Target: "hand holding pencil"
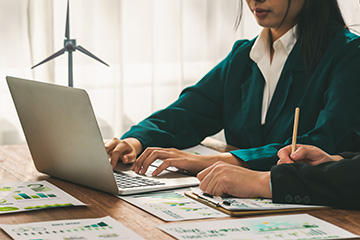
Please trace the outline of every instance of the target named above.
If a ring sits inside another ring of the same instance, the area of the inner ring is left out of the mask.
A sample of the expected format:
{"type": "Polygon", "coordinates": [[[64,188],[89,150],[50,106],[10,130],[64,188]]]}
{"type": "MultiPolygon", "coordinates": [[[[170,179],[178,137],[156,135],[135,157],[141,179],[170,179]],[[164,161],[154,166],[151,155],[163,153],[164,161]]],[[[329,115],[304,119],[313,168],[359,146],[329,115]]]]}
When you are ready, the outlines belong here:
{"type": "Polygon", "coordinates": [[[278,152],[279,159],[278,164],[288,163],[292,163],[295,162],[291,159],[290,155],[294,153],[296,149],[296,144],[298,127],[299,119],[300,108],[298,106],[295,110],[294,121],[293,128],[292,141],[292,145],[290,146],[288,146],[282,149],[278,152]],[[281,152],[281,156],[279,155],[281,152]],[[290,150],[290,152],[287,151],[290,150]]]}
{"type": "Polygon", "coordinates": [[[305,162],[311,165],[316,165],[324,162],[331,161],[338,161],[343,158],[339,155],[335,155],[331,156],[319,148],[314,146],[306,145],[296,145],[300,109],[297,107],[295,110],[293,130],[292,140],[292,144],[283,148],[279,150],[278,155],[279,159],[278,164],[292,163],[297,162],[305,162]]]}

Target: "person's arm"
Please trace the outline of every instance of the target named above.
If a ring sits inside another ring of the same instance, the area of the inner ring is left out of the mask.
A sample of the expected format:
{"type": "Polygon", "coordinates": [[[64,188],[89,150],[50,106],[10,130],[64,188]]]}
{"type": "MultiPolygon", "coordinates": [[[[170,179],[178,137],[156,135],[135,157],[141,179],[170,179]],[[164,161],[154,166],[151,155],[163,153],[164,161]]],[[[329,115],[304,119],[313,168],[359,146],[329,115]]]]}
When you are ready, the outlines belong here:
{"type": "MultiPolygon", "coordinates": [[[[227,76],[228,69],[235,54],[234,52],[244,44],[246,45],[248,41],[238,41],[234,46],[233,51],[221,62],[215,67],[201,80],[193,86],[186,88],[175,102],[165,109],[156,112],[133,127],[128,131],[119,139],[115,138],[106,144],[107,151],[111,156],[111,160],[113,167],[119,158],[124,162],[132,162],[136,156],[149,147],[157,147],[182,149],[194,146],[200,143],[205,137],[210,136],[220,131],[224,126],[223,108],[224,94],[223,90],[227,76]],[[134,146],[131,139],[136,139],[137,141],[134,146]],[[116,150],[115,154],[112,153],[116,150]]],[[[230,158],[237,160],[232,155],[230,158]]]]}
{"type": "Polygon", "coordinates": [[[360,209],[360,192],[358,188],[360,184],[360,179],[357,174],[360,168],[360,153],[353,158],[336,161],[329,161],[314,166],[304,162],[291,164],[284,164],[273,166],[270,172],[253,171],[245,168],[231,165],[226,163],[218,162],[200,172],[197,176],[200,181],[200,189],[212,195],[219,196],[230,195],[236,197],[255,197],[272,198],[274,203],[294,204],[323,205],[343,208],[360,209]]]}
{"type": "Polygon", "coordinates": [[[338,153],[338,157],[339,156],[343,159],[348,158],[346,159],[351,159],[355,157],[360,154],[360,152],[341,152],[343,153],[338,153]]]}
{"type": "Polygon", "coordinates": [[[164,161],[152,174],[155,176],[159,174],[168,167],[174,167],[185,170],[191,173],[196,174],[200,171],[208,167],[214,163],[220,161],[240,166],[247,167],[245,162],[239,160],[229,153],[222,153],[214,155],[200,155],[189,153],[173,148],[163,148],[149,147],[142,152],[143,147],[138,139],[134,138],[128,138],[121,140],[115,138],[105,143],[105,147],[113,169],[114,169],[119,159],[125,164],[135,162],[131,168],[137,173],[144,174],[147,170],[151,163],[158,159],[164,161]],[[137,155],[142,153],[137,159],[137,155]]]}
{"type": "Polygon", "coordinates": [[[325,162],[315,166],[305,163],[284,164],[273,166],[271,170],[272,198],[274,203],[293,203],[302,204],[325,205],[343,208],[360,209],[360,191],[358,191],[360,183],[359,173],[360,165],[360,155],[357,155],[355,158],[332,162],[325,162]]]}
{"type": "Polygon", "coordinates": [[[141,143],[144,150],[148,147],[163,147],[165,148],[174,147],[178,149],[182,149],[194,146],[200,143],[205,137],[213,135],[224,128],[223,104],[224,98],[224,89],[228,76],[228,70],[237,51],[241,46],[249,41],[237,41],[229,55],[202,78],[199,82],[194,85],[184,89],[177,100],[166,108],[156,112],[136,125],[123,135],[121,139],[132,137],[138,139],[141,143]]]}
{"type": "Polygon", "coordinates": [[[147,170],[151,163],[158,159],[164,162],[151,174],[155,176],[159,174],[164,170],[169,167],[175,167],[179,169],[185,170],[193,174],[196,174],[200,171],[208,167],[217,162],[225,162],[233,165],[246,167],[246,164],[239,160],[235,158],[232,154],[228,153],[222,153],[214,155],[201,155],[190,153],[173,148],[159,148],[149,147],[141,154],[134,164],[132,168],[136,173],[144,174],[147,170]]]}

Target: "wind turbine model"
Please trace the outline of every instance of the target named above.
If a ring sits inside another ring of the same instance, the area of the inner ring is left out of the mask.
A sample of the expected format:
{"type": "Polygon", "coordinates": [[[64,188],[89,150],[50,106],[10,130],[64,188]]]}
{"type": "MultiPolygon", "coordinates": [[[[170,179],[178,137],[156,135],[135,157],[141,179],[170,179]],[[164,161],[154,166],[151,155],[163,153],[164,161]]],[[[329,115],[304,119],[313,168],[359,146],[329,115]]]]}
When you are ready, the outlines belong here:
{"type": "Polygon", "coordinates": [[[64,48],[63,48],[50,56],[41,62],[37,64],[30,68],[32,69],[38,66],[59,56],[63,54],[64,54],[66,50],[68,53],[68,83],[69,87],[73,87],[73,69],[72,52],[76,50],[78,50],[83,53],[106,65],[106,66],[110,66],[108,64],[104,62],[100,59],[87,50],[81,46],[80,45],[76,46],[76,40],[74,39],[70,39],[69,18],[69,0],[67,2],[67,9],[66,26],[65,33],[64,48]]]}

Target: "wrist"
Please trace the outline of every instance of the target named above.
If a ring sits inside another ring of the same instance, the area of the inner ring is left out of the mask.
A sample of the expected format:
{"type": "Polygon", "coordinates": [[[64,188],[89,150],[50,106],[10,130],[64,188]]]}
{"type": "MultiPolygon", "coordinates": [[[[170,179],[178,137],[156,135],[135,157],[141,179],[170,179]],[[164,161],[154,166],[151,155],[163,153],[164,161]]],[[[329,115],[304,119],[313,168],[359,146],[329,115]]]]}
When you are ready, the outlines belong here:
{"type": "Polygon", "coordinates": [[[339,155],[332,155],[331,158],[333,161],[338,161],[343,159],[343,157],[339,155]]]}
{"type": "Polygon", "coordinates": [[[140,154],[143,150],[142,144],[141,143],[138,139],[134,138],[126,138],[122,140],[126,142],[133,147],[136,153],[136,155],[140,154]]]}
{"type": "Polygon", "coordinates": [[[256,192],[258,196],[258,197],[267,198],[272,198],[272,193],[270,183],[271,185],[271,176],[270,171],[266,172],[257,172],[258,176],[257,187],[258,187],[256,192]]]}
{"type": "Polygon", "coordinates": [[[243,167],[248,168],[247,164],[243,160],[236,157],[233,154],[229,153],[224,153],[217,155],[213,155],[212,158],[211,157],[213,163],[220,161],[228,163],[234,165],[243,167]]]}

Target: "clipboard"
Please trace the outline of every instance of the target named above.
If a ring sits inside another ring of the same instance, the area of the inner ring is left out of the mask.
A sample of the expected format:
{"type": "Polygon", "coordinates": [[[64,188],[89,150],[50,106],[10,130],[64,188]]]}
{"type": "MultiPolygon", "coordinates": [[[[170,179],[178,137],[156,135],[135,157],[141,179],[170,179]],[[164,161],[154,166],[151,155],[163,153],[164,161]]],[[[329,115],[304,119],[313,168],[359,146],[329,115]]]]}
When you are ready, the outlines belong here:
{"type": "MultiPolygon", "coordinates": [[[[246,209],[241,209],[231,208],[231,207],[219,202],[220,201],[210,199],[205,197],[201,197],[200,194],[195,193],[192,191],[187,191],[186,190],[185,195],[191,198],[204,204],[220,211],[224,213],[234,217],[238,216],[253,215],[265,214],[274,213],[288,212],[297,211],[303,211],[312,210],[325,209],[330,207],[322,206],[316,206],[310,205],[312,206],[299,205],[299,207],[297,207],[293,205],[295,207],[289,208],[281,208],[281,207],[274,209],[250,209],[252,210],[246,209]]],[[[287,205],[289,204],[283,204],[285,205],[283,206],[287,205]]]]}

